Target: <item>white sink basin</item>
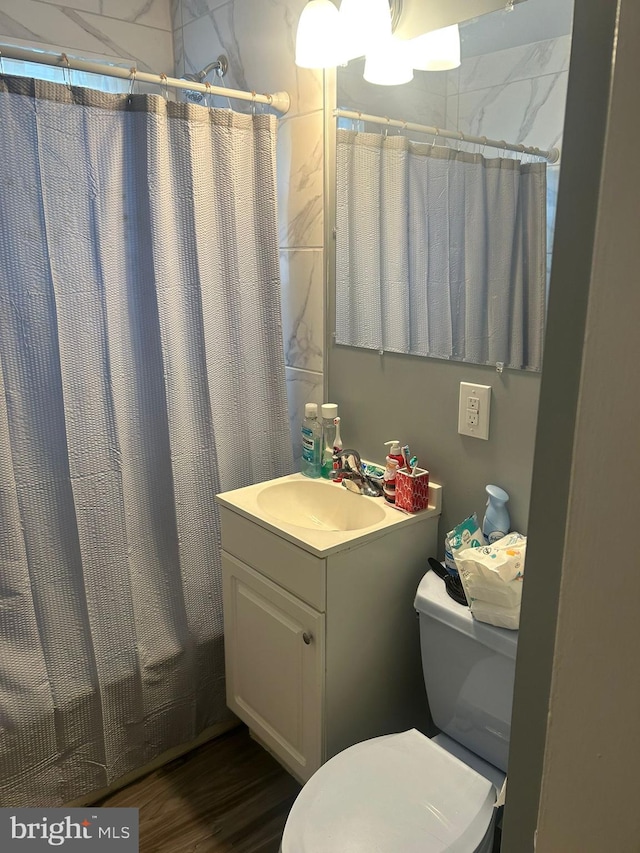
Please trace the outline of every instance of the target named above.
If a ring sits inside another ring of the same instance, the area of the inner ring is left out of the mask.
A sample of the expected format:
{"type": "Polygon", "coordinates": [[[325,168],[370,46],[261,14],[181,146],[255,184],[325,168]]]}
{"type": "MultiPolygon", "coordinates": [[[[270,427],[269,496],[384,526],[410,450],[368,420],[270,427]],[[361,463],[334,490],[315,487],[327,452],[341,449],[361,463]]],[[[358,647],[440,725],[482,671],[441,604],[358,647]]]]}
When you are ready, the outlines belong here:
{"type": "Polygon", "coordinates": [[[224,511],[230,511],[245,517],[316,556],[323,557],[385,535],[391,529],[416,523],[428,516],[439,516],[441,503],[441,486],[430,483],[430,508],[412,516],[400,512],[381,498],[372,498],[351,492],[342,486],[323,479],[311,480],[298,473],[219,494],[216,498],[224,511]]]}
{"type": "Polygon", "coordinates": [[[338,531],[350,531],[364,529],[381,522],[385,517],[385,511],[381,499],[367,498],[349,491],[339,484],[297,480],[272,483],[264,488],[257,497],[257,505],[264,512],[281,521],[311,530],[338,531]]]}

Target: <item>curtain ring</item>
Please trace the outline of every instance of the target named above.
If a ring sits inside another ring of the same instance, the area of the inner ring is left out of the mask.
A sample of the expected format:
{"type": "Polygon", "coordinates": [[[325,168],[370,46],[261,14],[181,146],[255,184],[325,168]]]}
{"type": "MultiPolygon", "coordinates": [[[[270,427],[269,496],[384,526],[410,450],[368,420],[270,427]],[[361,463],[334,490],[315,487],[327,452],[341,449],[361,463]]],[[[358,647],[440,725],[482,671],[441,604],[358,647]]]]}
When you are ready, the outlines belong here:
{"type": "Polygon", "coordinates": [[[71,88],[70,63],[66,53],[62,53],[60,59],[64,63],[63,74],[65,83],[70,90],[71,88]]]}
{"type": "Polygon", "coordinates": [[[130,84],[129,88],[128,97],[131,98],[133,94],[135,82],[136,82],[137,68],[134,66],[130,68],[130,84]]]}
{"type": "Polygon", "coordinates": [[[168,76],[164,73],[160,73],[160,77],[163,85],[164,85],[164,93],[165,99],[168,103],[169,98],[168,83],[168,76]]]}
{"type": "Polygon", "coordinates": [[[255,91],[251,91],[252,101],[252,115],[255,119],[256,115],[256,103],[255,99],[257,94],[255,91]]]}
{"type": "Polygon", "coordinates": [[[459,152],[461,152],[461,145],[464,140],[464,135],[463,133],[459,131],[459,136],[457,150],[459,152]]]}
{"type": "Polygon", "coordinates": [[[0,49],[0,74],[4,75],[5,74],[2,51],[0,49]]]}
{"type": "Polygon", "coordinates": [[[435,133],[433,137],[433,140],[431,145],[431,149],[435,148],[436,143],[439,133],[439,128],[435,127],[435,133]]]}
{"type": "Polygon", "coordinates": [[[205,98],[205,102],[209,111],[211,111],[212,107],[211,96],[211,84],[208,80],[204,80],[203,83],[206,89],[205,98]]]}

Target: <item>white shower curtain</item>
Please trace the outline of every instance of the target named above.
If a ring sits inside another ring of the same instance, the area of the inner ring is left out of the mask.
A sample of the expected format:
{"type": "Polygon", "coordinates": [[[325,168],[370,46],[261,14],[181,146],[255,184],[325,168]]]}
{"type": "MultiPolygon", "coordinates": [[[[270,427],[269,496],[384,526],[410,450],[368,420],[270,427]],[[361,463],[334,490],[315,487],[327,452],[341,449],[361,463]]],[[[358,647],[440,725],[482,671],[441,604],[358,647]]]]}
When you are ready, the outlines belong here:
{"type": "Polygon", "coordinates": [[[8,76],[0,81],[0,683],[0,806],[57,805],[98,789],[225,717],[219,533],[214,493],[292,471],[281,327],[275,192],[275,119],[168,103],[156,96],[118,96],[8,76]]]}
{"type": "Polygon", "coordinates": [[[493,159],[428,144],[414,143],[402,137],[337,130],[336,335],[339,344],[462,361],[533,370],[541,370],[546,286],[546,163],[527,164],[508,158],[493,159]]]}

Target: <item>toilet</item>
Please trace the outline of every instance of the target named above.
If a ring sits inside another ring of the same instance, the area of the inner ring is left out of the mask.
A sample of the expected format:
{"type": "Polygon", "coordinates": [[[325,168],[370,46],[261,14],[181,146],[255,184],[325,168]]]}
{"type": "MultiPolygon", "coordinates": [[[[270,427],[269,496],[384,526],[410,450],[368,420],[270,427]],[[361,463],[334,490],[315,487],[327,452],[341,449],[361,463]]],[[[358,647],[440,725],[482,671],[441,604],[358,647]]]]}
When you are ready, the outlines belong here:
{"type": "Polygon", "coordinates": [[[371,739],[347,748],[324,764],[304,786],[288,815],[280,853],[492,853],[496,796],[504,781],[507,767],[517,639],[517,633],[473,620],[469,610],[450,599],[440,577],[428,571],[418,587],[414,605],[418,613],[424,679],[433,721],[442,732],[431,739],[414,729],[371,739]]]}

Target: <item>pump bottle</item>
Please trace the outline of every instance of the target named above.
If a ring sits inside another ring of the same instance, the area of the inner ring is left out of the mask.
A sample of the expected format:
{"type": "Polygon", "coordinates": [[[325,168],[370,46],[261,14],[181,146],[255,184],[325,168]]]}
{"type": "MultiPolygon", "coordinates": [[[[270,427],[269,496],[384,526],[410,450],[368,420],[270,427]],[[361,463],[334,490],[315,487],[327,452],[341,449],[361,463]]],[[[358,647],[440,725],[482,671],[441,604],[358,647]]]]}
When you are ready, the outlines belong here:
{"type": "Polygon", "coordinates": [[[405,467],[405,463],[400,444],[398,440],[391,440],[384,443],[390,449],[387,454],[389,458],[394,459],[398,464],[398,468],[402,468],[405,467]]]}

